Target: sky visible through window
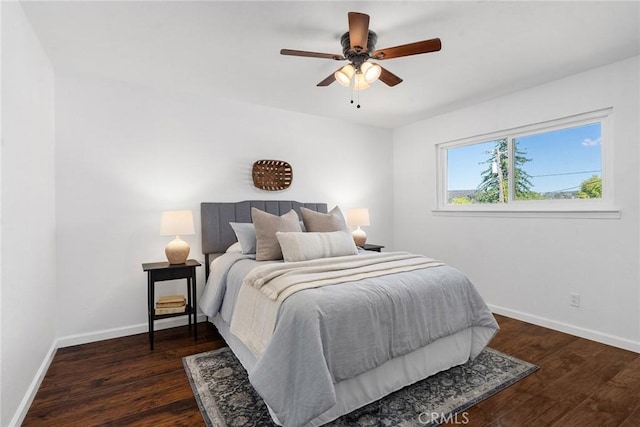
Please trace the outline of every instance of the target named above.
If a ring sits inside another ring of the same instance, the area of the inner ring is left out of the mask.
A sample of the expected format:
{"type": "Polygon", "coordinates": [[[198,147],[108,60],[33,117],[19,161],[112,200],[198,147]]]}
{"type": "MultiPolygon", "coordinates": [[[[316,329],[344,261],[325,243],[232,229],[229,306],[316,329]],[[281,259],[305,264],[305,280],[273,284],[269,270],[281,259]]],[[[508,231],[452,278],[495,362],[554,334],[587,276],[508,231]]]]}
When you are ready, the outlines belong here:
{"type": "MultiPolygon", "coordinates": [[[[516,138],[516,147],[529,161],[520,166],[531,177],[532,191],[542,193],[579,190],[582,182],[595,175],[601,177],[601,123],[580,126],[516,138]]],[[[448,191],[476,189],[481,181],[481,173],[492,165],[484,162],[491,158],[495,141],[447,149],[448,163],[448,191]]]]}

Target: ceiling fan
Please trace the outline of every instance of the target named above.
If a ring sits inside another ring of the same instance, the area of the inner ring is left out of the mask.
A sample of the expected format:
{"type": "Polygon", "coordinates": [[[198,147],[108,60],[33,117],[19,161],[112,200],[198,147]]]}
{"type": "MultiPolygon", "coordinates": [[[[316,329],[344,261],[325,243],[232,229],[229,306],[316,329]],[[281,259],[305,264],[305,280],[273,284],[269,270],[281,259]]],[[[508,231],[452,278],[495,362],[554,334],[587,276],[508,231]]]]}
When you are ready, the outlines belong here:
{"type": "Polygon", "coordinates": [[[369,29],[370,16],[366,14],[355,12],[348,12],[349,31],[342,35],[341,40],[344,55],[323,53],[287,49],[283,49],[279,52],[284,55],[330,59],[341,61],[348,60],[349,64],[340,68],[335,72],[316,85],[320,87],[328,86],[335,81],[346,87],[353,86],[353,90],[362,90],[367,88],[378,78],[384,83],[391,87],[401,83],[402,79],[379,65],[368,61],[372,59],[377,61],[439,51],[441,47],[441,40],[436,38],[383,49],[374,50],[377,39],[377,34],[369,29]]]}

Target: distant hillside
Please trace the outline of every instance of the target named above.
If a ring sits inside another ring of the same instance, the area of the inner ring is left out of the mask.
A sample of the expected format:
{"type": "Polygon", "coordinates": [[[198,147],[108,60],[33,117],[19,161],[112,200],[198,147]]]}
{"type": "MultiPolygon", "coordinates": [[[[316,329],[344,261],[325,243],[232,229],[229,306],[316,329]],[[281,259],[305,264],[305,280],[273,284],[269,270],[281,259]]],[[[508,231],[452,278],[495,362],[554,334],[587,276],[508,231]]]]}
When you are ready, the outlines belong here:
{"type": "MultiPolygon", "coordinates": [[[[548,200],[553,199],[573,199],[578,198],[578,190],[574,191],[567,191],[551,192],[541,193],[539,198],[548,200]]],[[[477,191],[475,188],[470,190],[454,190],[448,191],[448,201],[457,198],[466,197],[472,200],[474,199],[477,191]]]]}

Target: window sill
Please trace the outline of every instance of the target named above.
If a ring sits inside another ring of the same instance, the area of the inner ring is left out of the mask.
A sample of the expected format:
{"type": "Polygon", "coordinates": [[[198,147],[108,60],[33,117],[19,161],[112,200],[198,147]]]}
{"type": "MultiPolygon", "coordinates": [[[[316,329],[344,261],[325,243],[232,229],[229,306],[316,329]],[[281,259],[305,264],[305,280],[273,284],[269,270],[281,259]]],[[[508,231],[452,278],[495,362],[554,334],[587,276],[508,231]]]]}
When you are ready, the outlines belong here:
{"type": "Polygon", "coordinates": [[[481,209],[440,208],[431,211],[436,216],[484,217],[491,217],[502,218],[506,217],[517,218],[565,218],[569,219],[573,218],[580,219],[621,219],[621,210],[617,209],[559,209],[555,210],[545,209],[481,209]]]}

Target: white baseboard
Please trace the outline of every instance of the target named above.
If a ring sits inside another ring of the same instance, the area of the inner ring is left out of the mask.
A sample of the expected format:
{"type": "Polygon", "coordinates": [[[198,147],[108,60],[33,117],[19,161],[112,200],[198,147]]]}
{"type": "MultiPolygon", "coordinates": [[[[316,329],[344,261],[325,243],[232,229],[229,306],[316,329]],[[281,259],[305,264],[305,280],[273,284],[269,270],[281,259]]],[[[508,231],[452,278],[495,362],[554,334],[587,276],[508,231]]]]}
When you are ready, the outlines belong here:
{"type": "Polygon", "coordinates": [[[23,425],[22,424],[39,388],[45,376],[58,348],[57,344],[57,340],[54,340],[42,363],[17,409],[9,425],[11,427],[23,425]]]}
{"type": "MultiPolygon", "coordinates": [[[[87,333],[65,336],[58,339],[58,348],[62,348],[77,345],[109,339],[133,335],[148,332],[148,323],[145,323],[87,333]]],[[[177,317],[154,321],[154,331],[187,325],[189,320],[185,317],[177,317]]],[[[206,320],[205,314],[199,314],[196,321],[201,322],[206,320]]]]}
{"type": "Polygon", "coordinates": [[[491,311],[495,313],[540,326],[594,341],[631,351],[640,353],[640,342],[635,341],[609,334],[556,321],[522,312],[501,307],[490,304],[487,304],[491,311]]]}
{"type": "MultiPolygon", "coordinates": [[[[61,348],[109,339],[149,332],[148,331],[148,323],[129,326],[105,330],[89,333],[73,335],[57,338],[52,344],[36,374],[15,413],[9,425],[11,427],[16,427],[22,424],[53,359],[58,348],[61,348]]],[[[188,324],[188,318],[175,318],[157,320],[154,324],[154,330],[161,330],[188,324]]],[[[200,313],[197,317],[197,322],[206,321],[206,316],[200,313]]]]}

